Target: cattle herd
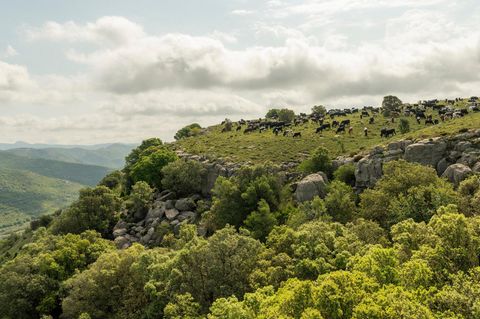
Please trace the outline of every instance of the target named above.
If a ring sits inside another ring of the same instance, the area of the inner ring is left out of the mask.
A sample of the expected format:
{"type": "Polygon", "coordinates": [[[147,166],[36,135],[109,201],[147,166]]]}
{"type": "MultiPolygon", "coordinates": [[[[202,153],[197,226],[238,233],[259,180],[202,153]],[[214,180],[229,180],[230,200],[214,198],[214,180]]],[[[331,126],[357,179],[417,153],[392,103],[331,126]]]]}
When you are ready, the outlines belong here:
{"type": "MultiPolygon", "coordinates": [[[[301,113],[294,118],[291,122],[282,121],[275,118],[271,119],[243,120],[233,123],[228,120],[222,122],[223,127],[222,132],[227,132],[232,130],[234,126],[236,131],[241,131],[245,134],[256,132],[260,133],[271,131],[275,135],[290,136],[294,138],[298,138],[302,137],[302,133],[295,129],[300,125],[308,123],[316,123],[315,133],[320,134],[325,131],[333,131],[337,134],[344,133],[353,134],[353,127],[350,119],[346,119],[347,115],[351,117],[357,115],[363,124],[363,118],[370,125],[375,124],[381,115],[389,120],[385,121],[386,126],[380,130],[380,136],[386,138],[396,135],[396,129],[387,127],[392,123],[395,123],[395,119],[402,116],[414,118],[418,124],[435,125],[453,119],[462,117],[471,112],[480,112],[480,102],[478,97],[472,97],[468,99],[470,106],[466,108],[456,108],[455,104],[463,100],[460,98],[453,100],[432,100],[422,101],[416,104],[405,104],[388,112],[388,116],[385,116],[384,110],[380,107],[366,106],[360,109],[355,107],[342,109],[332,109],[328,111],[323,115],[314,113],[310,114],[301,113]]],[[[365,136],[368,136],[369,129],[365,123],[364,132],[365,136]]]]}

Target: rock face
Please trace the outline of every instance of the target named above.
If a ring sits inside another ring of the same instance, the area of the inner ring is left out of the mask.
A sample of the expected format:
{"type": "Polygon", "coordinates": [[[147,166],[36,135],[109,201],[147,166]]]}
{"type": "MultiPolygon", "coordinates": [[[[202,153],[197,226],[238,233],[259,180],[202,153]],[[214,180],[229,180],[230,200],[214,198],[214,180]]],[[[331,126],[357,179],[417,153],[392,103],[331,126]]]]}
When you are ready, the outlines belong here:
{"type": "Polygon", "coordinates": [[[457,186],[472,173],[472,170],[467,166],[463,164],[457,163],[458,164],[453,164],[448,167],[442,175],[442,177],[446,178],[455,185],[457,186]]]}
{"type": "Polygon", "coordinates": [[[297,186],[295,193],[295,197],[299,202],[303,202],[311,200],[316,196],[321,196],[319,197],[324,198],[326,194],[326,187],[328,181],[324,173],[321,172],[319,173],[309,175],[300,181],[297,186]]]}
{"type": "Polygon", "coordinates": [[[383,164],[389,161],[401,159],[434,167],[440,176],[445,176],[454,183],[457,184],[468,175],[469,171],[480,172],[480,128],[450,137],[443,137],[434,139],[418,141],[405,140],[390,143],[386,148],[378,147],[374,148],[370,153],[362,155],[357,155],[354,159],[341,157],[336,160],[337,165],[341,163],[349,163],[353,162],[355,166],[356,189],[358,193],[366,188],[373,187],[383,173],[383,164]]]}
{"type": "Polygon", "coordinates": [[[423,165],[428,165],[436,168],[438,163],[444,156],[447,149],[447,145],[441,138],[436,140],[428,141],[424,141],[412,144],[406,147],[404,157],[406,161],[419,163],[423,165]]]}
{"type": "MultiPolygon", "coordinates": [[[[167,198],[163,193],[157,194],[156,198],[144,219],[139,220],[135,219],[131,222],[120,220],[113,229],[114,242],[119,249],[124,249],[130,247],[134,242],[138,242],[146,246],[153,246],[160,243],[165,233],[171,231],[178,234],[181,225],[196,222],[198,213],[196,211],[197,203],[202,197],[195,195],[187,198],[173,199],[170,194],[167,198]]],[[[127,210],[123,213],[126,217],[131,215],[127,210]]]]}

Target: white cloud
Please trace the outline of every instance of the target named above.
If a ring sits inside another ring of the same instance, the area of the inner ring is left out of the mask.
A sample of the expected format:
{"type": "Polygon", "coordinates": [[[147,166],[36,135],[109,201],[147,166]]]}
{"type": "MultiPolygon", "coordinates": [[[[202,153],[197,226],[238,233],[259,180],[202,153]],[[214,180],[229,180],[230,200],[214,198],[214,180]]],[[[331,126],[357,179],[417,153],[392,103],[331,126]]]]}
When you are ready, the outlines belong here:
{"type": "Polygon", "coordinates": [[[242,16],[247,16],[252,15],[256,12],[252,10],[238,9],[236,10],[234,10],[230,13],[233,15],[242,16]]]}
{"type": "Polygon", "coordinates": [[[0,58],[10,58],[18,55],[18,53],[11,45],[7,45],[7,46],[4,51],[3,54],[0,54],[0,58]]]}
{"type": "Polygon", "coordinates": [[[69,42],[94,42],[98,44],[110,44],[121,45],[141,37],[145,36],[143,28],[137,24],[132,22],[125,18],[114,16],[105,16],[92,23],[90,22],[83,25],[79,25],[72,21],[67,22],[63,24],[51,21],[47,22],[41,28],[27,28],[25,32],[29,40],[34,40],[68,41],[69,42]]]}

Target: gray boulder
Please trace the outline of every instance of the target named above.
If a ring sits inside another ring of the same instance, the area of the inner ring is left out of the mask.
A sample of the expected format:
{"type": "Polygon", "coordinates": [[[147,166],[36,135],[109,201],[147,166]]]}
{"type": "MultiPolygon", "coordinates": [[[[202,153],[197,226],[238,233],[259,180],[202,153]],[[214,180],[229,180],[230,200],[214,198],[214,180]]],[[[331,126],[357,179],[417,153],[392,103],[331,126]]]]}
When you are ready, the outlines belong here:
{"type": "Polygon", "coordinates": [[[465,179],[472,173],[472,170],[467,166],[463,164],[451,164],[445,171],[441,176],[446,178],[456,186],[465,179]]]}
{"type": "Polygon", "coordinates": [[[317,173],[309,175],[300,181],[297,186],[295,193],[295,197],[298,202],[303,202],[312,200],[315,196],[319,196],[323,199],[326,195],[327,181],[324,177],[324,173],[317,173]]]}
{"type": "Polygon", "coordinates": [[[376,182],[380,179],[383,173],[383,160],[380,158],[374,158],[367,157],[360,160],[357,164],[355,169],[356,187],[362,189],[374,186],[376,182]]]}
{"type": "Polygon", "coordinates": [[[172,220],[176,218],[179,214],[179,211],[177,209],[171,208],[173,209],[169,209],[165,211],[165,215],[168,220],[172,220]]]}
{"type": "Polygon", "coordinates": [[[404,158],[406,161],[419,163],[425,165],[429,165],[435,168],[440,160],[444,157],[447,148],[447,144],[441,140],[437,139],[430,141],[423,141],[418,143],[412,144],[406,147],[405,152],[404,158]]]}
{"type": "Polygon", "coordinates": [[[480,162],[477,162],[473,167],[472,171],[476,173],[480,173],[480,162]]]}
{"type": "Polygon", "coordinates": [[[131,246],[131,242],[125,237],[124,236],[120,236],[120,237],[115,238],[114,242],[117,248],[121,249],[125,249],[131,246]]]}
{"type": "Polygon", "coordinates": [[[177,216],[177,219],[181,222],[185,220],[192,221],[195,219],[196,215],[194,212],[190,211],[185,211],[181,213],[177,216]]]}
{"type": "Polygon", "coordinates": [[[196,206],[195,201],[191,198],[184,198],[177,200],[175,204],[175,208],[180,211],[189,211],[194,210],[196,206]]]}

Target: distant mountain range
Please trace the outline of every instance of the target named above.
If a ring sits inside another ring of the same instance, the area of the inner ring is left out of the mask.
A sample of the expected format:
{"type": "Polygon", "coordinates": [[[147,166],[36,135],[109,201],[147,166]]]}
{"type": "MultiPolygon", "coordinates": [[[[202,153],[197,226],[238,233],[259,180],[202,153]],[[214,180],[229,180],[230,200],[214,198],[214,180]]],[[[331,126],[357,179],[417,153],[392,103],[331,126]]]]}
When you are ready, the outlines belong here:
{"type": "Polygon", "coordinates": [[[11,144],[0,144],[0,237],[22,227],[33,218],[45,214],[53,213],[57,209],[67,206],[78,197],[78,191],[82,188],[95,185],[112,170],[123,167],[125,157],[135,145],[123,144],[108,144],[80,146],[67,145],[30,144],[21,142],[11,144]]]}
{"type": "Polygon", "coordinates": [[[68,145],[27,144],[22,142],[18,142],[13,144],[0,144],[0,150],[4,150],[12,154],[33,159],[44,159],[53,160],[71,163],[94,165],[117,169],[123,167],[125,156],[136,146],[132,144],[108,144],[80,146],[68,145]]]}

